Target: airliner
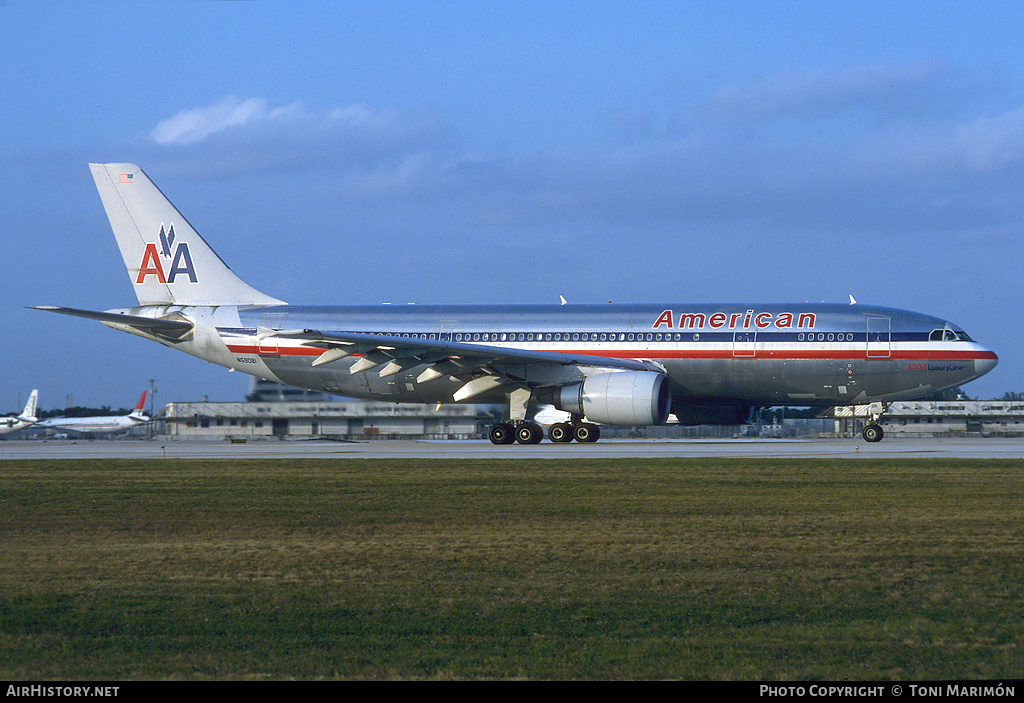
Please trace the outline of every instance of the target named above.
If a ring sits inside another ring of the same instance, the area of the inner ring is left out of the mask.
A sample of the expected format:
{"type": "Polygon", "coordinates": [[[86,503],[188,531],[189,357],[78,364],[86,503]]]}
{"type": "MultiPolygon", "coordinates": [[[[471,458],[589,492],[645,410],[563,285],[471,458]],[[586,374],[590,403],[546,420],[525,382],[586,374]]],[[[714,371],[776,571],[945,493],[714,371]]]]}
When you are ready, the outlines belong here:
{"type": "Polygon", "coordinates": [[[147,391],[143,391],[133,411],[127,415],[119,416],[67,417],[46,419],[35,423],[36,427],[54,430],[61,430],[87,434],[104,434],[118,432],[149,422],[150,418],[143,412],[147,391]]]}
{"type": "Polygon", "coordinates": [[[743,422],[759,407],[773,405],[814,406],[869,405],[863,439],[878,442],[884,434],[878,420],[890,401],[916,399],[974,380],[994,368],[998,357],[948,320],[905,310],[861,304],[758,303],[714,304],[388,305],[328,306],[291,305],[255,289],[234,274],[142,170],[132,163],[89,165],[138,301],[138,306],[101,311],[45,306],[36,308],[91,319],[229,368],[289,385],[342,396],[402,402],[501,404],[508,412],[488,432],[493,444],[537,444],[544,431],[529,415],[544,404],[569,414],[567,420],[550,425],[547,435],[552,442],[596,442],[602,425],[642,426],[664,424],[671,413],[683,424],[731,424],[743,422]]]}
{"type": "Polygon", "coordinates": [[[0,435],[5,434],[29,427],[36,422],[36,409],[38,397],[38,390],[33,390],[23,411],[20,415],[0,418],[0,435]]]}

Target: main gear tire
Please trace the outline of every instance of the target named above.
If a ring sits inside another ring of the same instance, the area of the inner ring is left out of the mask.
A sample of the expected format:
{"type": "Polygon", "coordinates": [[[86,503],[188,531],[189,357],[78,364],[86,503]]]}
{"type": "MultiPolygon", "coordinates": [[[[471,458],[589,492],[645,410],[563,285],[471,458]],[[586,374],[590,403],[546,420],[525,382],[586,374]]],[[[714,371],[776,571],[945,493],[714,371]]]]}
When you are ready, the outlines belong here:
{"type": "Polygon", "coordinates": [[[498,423],[491,427],[489,434],[489,439],[493,444],[500,445],[512,444],[516,438],[512,425],[508,423],[498,423]]]}

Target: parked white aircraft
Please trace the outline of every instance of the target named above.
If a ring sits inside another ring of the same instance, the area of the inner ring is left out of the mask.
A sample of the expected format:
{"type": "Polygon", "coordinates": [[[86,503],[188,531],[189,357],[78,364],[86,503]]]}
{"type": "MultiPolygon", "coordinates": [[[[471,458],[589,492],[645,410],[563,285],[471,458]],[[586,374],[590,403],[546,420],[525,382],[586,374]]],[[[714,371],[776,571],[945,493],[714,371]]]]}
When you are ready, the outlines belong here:
{"type": "MultiPolygon", "coordinates": [[[[539,442],[544,434],[539,424],[527,420],[529,406],[546,404],[569,413],[570,420],[553,424],[548,434],[553,441],[596,441],[600,425],[662,425],[672,412],[684,424],[732,424],[745,421],[756,407],[770,405],[827,406],[869,404],[873,420],[863,431],[868,442],[883,438],[877,419],[889,401],[920,398],[973,380],[994,368],[998,357],[950,321],[918,313],[876,306],[754,303],[551,305],[292,306],[256,290],[236,276],[137,165],[91,164],[93,176],[140,305],[101,312],[59,307],[41,309],[88,318],[235,370],[294,386],[351,397],[425,403],[503,403],[508,410],[505,420],[492,426],[489,439],[496,444],[539,442]]],[[[501,255],[484,260],[482,265],[501,265],[501,255]]]]}
{"type": "Polygon", "coordinates": [[[38,395],[38,390],[33,390],[27,403],[22,413],[17,416],[11,416],[0,418],[0,434],[5,434],[28,427],[36,422],[36,410],[38,395]]]}
{"type": "Polygon", "coordinates": [[[101,416],[70,418],[51,418],[37,422],[34,426],[54,430],[69,431],[88,434],[111,433],[118,432],[147,422],[151,419],[143,412],[147,391],[143,391],[133,411],[127,415],[121,416],[101,416]]]}

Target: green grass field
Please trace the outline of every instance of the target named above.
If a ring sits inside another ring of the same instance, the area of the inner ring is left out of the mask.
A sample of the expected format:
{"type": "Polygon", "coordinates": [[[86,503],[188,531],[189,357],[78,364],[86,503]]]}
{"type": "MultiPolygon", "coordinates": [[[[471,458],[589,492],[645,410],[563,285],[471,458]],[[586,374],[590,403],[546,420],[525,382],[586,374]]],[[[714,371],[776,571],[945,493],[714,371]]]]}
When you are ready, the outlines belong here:
{"type": "Polygon", "coordinates": [[[1019,461],[703,460],[435,461],[304,460],[0,462],[0,679],[745,679],[1024,679],[1024,463],[1019,461]]]}

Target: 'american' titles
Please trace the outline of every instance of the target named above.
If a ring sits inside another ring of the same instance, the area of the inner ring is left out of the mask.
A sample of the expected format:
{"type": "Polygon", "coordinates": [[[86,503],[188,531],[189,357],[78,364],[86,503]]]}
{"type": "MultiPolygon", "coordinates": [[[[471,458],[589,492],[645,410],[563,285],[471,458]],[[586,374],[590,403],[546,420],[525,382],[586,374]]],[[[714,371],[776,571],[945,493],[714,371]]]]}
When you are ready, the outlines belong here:
{"type": "Polygon", "coordinates": [[[782,312],[777,314],[750,310],[735,313],[715,312],[710,314],[686,312],[676,313],[672,310],[664,310],[654,322],[652,329],[664,328],[669,329],[764,329],[772,327],[782,329],[813,329],[815,325],[815,313],[800,313],[782,312]]]}

